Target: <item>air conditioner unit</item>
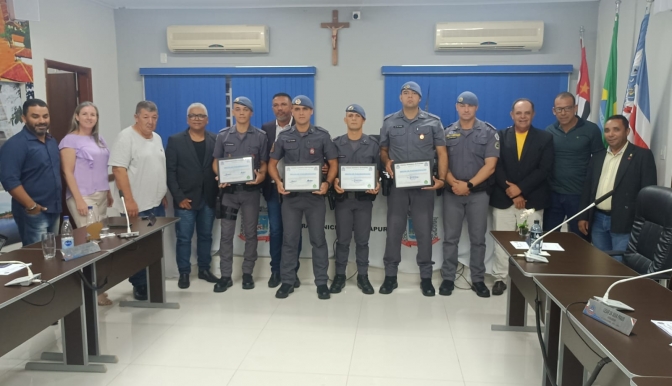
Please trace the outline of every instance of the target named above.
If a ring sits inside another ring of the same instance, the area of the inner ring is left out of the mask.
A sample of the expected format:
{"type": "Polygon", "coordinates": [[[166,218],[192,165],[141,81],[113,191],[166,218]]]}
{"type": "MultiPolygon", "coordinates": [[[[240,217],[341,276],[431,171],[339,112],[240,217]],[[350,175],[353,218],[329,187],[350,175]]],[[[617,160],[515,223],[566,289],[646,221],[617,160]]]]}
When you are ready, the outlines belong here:
{"type": "Polygon", "coordinates": [[[262,25],[224,25],[222,26],[168,26],[167,31],[167,41],[169,50],[174,53],[256,53],[269,53],[269,27],[262,25]]]}
{"type": "Polygon", "coordinates": [[[543,46],[544,26],[543,21],[518,21],[516,22],[452,22],[436,24],[435,45],[435,51],[464,50],[525,50],[538,51],[543,46]]]}

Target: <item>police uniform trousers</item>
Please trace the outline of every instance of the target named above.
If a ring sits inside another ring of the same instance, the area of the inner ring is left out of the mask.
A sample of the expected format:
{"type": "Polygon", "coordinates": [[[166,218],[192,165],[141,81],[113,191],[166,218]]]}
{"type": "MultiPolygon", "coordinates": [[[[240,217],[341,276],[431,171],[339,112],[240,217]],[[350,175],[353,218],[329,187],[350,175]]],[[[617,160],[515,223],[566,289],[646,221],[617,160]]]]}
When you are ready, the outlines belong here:
{"type": "MultiPolygon", "coordinates": [[[[525,220],[520,220],[520,216],[524,209],[517,209],[513,205],[505,209],[492,208],[493,218],[492,229],[498,231],[517,231],[517,224],[521,223],[525,220]]],[[[495,243],[494,259],[492,267],[492,273],[496,281],[501,281],[506,282],[508,277],[509,267],[509,255],[502,247],[495,243]]],[[[535,220],[539,220],[543,227],[543,214],[544,210],[539,210],[531,214],[527,219],[528,227],[531,227],[535,220]]]]}
{"type": "MultiPolygon", "coordinates": [[[[258,190],[252,191],[247,191],[239,190],[234,193],[226,193],[222,195],[222,207],[234,208],[239,210],[238,215],[242,217],[243,232],[245,239],[244,260],[242,266],[242,270],[243,274],[252,274],[257,257],[257,235],[258,219],[260,208],[260,193],[258,190]]],[[[222,277],[231,277],[232,273],[233,253],[233,239],[235,235],[236,220],[221,219],[220,258],[220,269],[222,277]]]]}
{"type": "Polygon", "coordinates": [[[458,247],[464,219],[466,214],[470,244],[470,261],[469,266],[471,273],[471,279],[473,283],[484,281],[485,269],[485,257],[486,245],[485,241],[487,226],[487,219],[489,208],[489,196],[486,191],[472,192],[466,196],[458,196],[446,190],[443,195],[443,224],[444,230],[442,276],[444,280],[454,281],[458,264],[458,247]]]}
{"type": "Polygon", "coordinates": [[[359,200],[353,197],[336,202],[335,212],[337,240],[335,250],[335,270],[336,274],[345,274],[348,260],[351,240],[354,232],[354,236],[356,247],[356,260],[358,275],[367,275],[369,262],[369,240],[371,228],[372,212],[373,202],[369,200],[359,200]]]}
{"type": "Polygon", "coordinates": [[[416,260],[419,267],[421,278],[432,278],[432,233],[435,190],[422,190],[418,188],[404,189],[398,189],[392,185],[387,201],[388,208],[387,215],[387,236],[384,256],[385,276],[396,276],[401,258],[401,247],[402,237],[407,227],[407,220],[409,213],[412,221],[417,243],[418,250],[416,260]]]}
{"type": "Polygon", "coordinates": [[[294,284],[296,280],[296,271],[298,256],[297,246],[298,246],[302,229],[302,221],[304,213],[308,227],[310,242],[312,246],[312,261],[316,285],[326,285],[328,281],[328,249],[324,231],[326,210],[325,197],[308,192],[288,196],[284,196],[281,208],[283,225],[283,241],[281,263],[281,278],[283,284],[294,284]]]}

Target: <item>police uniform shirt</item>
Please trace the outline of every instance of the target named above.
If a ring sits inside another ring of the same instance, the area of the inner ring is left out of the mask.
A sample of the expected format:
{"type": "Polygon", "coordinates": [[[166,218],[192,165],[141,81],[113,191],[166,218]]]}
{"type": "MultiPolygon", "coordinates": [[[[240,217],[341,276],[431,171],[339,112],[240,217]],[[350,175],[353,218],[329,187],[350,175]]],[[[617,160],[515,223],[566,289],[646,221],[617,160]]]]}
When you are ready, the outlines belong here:
{"type": "MultiPolygon", "coordinates": [[[[300,133],[295,126],[280,133],[276,142],[273,146],[270,153],[270,157],[276,160],[284,159],[285,165],[305,163],[323,164],[325,159],[330,160],[336,159],[338,155],[336,148],[332,142],[328,131],[320,127],[310,125],[309,129],[304,133],[300,133]]],[[[284,170],[279,170],[282,177],[284,170]]]]}
{"type": "Polygon", "coordinates": [[[459,121],[452,124],[445,129],[445,138],[448,151],[449,170],[456,179],[465,181],[473,178],[484,165],[486,158],[495,157],[499,157],[500,151],[499,136],[496,129],[488,123],[476,119],[472,130],[465,130],[459,127],[459,121]]]}
{"type": "Polygon", "coordinates": [[[350,140],[346,134],[335,138],[333,142],[337,149],[338,153],[338,160],[339,164],[375,164],[377,168],[380,163],[380,150],[377,141],[363,133],[361,138],[355,141],[350,140]]]}
{"type": "Polygon", "coordinates": [[[389,158],[397,162],[406,162],[433,159],[434,155],[435,147],[446,145],[444,135],[443,127],[439,117],[430,113],[420,110],[417,116],[412,120],[408,120],[405,116],[402,109],[400,111],[385,117],[380,133],[380,147],[385,147],[389,149],[389,158]]]}
{"type": "Polygon", "coordinates": [[[215,159],[248,156],[252,156],[254,160],[254,168],[259,170],[261,161],[268,162],[268,140],[265,132],[255,127],[250,125],[244,134],[238,133],[235,125],[221,130],[217,135],[214,153],[213,155],[215,159]]]}

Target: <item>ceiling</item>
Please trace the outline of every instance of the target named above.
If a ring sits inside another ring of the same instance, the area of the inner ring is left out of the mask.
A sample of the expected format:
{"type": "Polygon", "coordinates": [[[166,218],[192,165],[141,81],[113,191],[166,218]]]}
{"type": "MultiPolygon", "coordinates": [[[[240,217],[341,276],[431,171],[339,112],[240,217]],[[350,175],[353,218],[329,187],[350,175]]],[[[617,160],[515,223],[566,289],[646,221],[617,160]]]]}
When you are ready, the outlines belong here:
{"type": "Polygon", "coordinates": [[[88,0],[111,8],[122,9],[182,9],[249,8],[283,8],[306,7],[364,7],[397,6],[446,5],[474,5],[487,4],[536,3],[587,2],[595,2],[600,0],[409,0],[347,0],[341,1],[325,0],[208,0],[88,0]]]}

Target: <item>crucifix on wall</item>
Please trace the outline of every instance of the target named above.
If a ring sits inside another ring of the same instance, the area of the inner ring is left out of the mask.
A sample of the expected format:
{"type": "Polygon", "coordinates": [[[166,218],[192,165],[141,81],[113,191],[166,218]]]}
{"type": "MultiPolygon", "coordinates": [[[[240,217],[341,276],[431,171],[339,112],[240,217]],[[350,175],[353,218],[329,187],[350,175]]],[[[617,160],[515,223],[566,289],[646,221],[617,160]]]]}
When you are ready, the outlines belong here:
{"type": "Polygon", "coordinates": [[[338,18],[338,10],[332,10],[332,23],[321,23],[321,28],[327,28],[331,30],[332,50],[332,65],[338,65],[338,31],[343,28],[349,28],[349,22],[343,23],[339,23],[338,18]]]}

